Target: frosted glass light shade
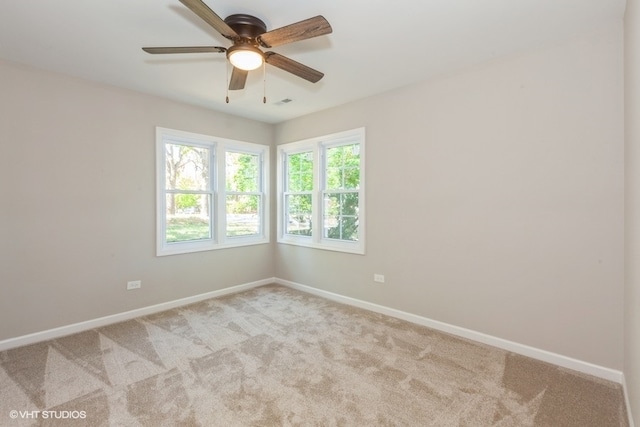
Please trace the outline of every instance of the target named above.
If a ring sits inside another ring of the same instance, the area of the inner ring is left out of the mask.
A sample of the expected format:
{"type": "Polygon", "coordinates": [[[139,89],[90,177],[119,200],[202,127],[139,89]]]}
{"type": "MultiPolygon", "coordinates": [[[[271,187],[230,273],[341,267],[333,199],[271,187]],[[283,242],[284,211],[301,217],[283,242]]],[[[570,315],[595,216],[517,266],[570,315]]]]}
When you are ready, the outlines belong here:
{"type": "Polygon", "coordinates": [[[262,52],[258,49],[251,46],[240,46],[230,48],[227,56],[232,65],[237,68],[248,71],[256,69],[262,65],[264,60],[262,52]]]}

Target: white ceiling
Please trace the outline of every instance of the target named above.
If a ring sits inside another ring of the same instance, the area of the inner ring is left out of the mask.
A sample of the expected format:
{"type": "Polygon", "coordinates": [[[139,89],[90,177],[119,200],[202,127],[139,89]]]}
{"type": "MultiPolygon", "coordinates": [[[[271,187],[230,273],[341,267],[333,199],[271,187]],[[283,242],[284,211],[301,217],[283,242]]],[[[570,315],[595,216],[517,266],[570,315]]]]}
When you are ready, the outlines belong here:
{"type": "Polygon", "coordinates": [[[222,18],[235,13],[247,13],[262,19],[270,30],[321,14],[332,24],[332,34],[278,47],[272,50],[325,73],[322,81],[313,84],[268,65],[266,75],[267,104],[263,104],[263,74],[260,70],[250,72],[245,90],[230,92],[230,104],[225,104],[227,68],[224,54],[148,55],[141,50],[141,46],[178,46],[211,45],[229,47],[230,43],[177,0],[1,0],[0,5],[0,58],[160,96],[270,123],[275,123],[366,97],[507,54],[544,45],[592,30],[606,23],[623,19],[625,0],[393,0],[332,0],[314,1],[292,0],[204,0],[222,18]],[[294,100],[288,104],[277,103],[286,98],[294,100]]]}

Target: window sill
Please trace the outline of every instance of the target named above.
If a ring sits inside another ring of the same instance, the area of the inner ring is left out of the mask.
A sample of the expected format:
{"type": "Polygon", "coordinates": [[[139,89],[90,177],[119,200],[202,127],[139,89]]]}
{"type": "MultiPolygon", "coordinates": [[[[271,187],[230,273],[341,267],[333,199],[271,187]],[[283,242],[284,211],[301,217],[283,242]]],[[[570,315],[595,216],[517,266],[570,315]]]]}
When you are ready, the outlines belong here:
{"type": "Polygon", "coordinates": [[[167,244],[161,247],[157,248],[156,255],[157,257],[166,256],[184,254],[234,248],[266,244],[271,243],[268,238],[257,239],[253,238],[249,239],[241,237],[229,238],[229,240],[222,244],[215,244],[210,241],[194,243],[195,242],[167,244]]]}
{"type": "Polygon", "coordinates": [[[364,242],[356,242],[352,243],[339,241],[333,242],[329,240],[318,242],[314,241],[310,238],[291,238],[283,237],[278,239],[277,243],[286,244],[288,245],[305,247],[322,250],[337,252],[349,253],[359,255],[365,255],[364,242]]]}

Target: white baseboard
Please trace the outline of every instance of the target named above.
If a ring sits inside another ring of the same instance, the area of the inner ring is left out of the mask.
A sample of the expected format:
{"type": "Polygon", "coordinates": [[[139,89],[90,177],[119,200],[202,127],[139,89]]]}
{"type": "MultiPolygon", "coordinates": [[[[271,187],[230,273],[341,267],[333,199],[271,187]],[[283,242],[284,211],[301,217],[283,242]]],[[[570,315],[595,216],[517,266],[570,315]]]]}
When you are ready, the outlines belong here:
{"type": "Polygon", "coordinates": [[[634,424],[633,415],[631,411],[631,407],[629,397],[626,381],[624,374],[622,377],[622,384],[625,400],[627,411],[629,426],[630,427],[634,427],[634,424]]]}
{"type": "Polygon", "coordinates": [[[629,398],[625,379],[622,372],[514,342],[413,314],[399,310],[315,288],[294,282],[278,278],[269,278],[261,280],[234,286],[189,297],[69,325],[0,341],[0,351],[6,350],[61,337],[155,313],[238,292],[269,284],[275,283],[338,302],[397,318],[457,336],[465,338],[505,350],[621,384],[624,392],[630,427],[634,427],[629,398]]]}
{"type": "Polygon", "coordinates": [[[535,359],[550,363],[566,368],[611,381],[622,384],[623,380],[622,372],[565,356],[471,330],[380,305],[337,294],[287,280],[275,278],[276,283],[338,302],[394,317],[450,334],[475,341],[535,359]]]}
{"type": "Polygon", "coordinates": [[[108,325],[159,312],[202,301],[208,299],[225,295],[239,292],[267,284],[276,283],[274,278],[266,279],[230,287],[168,302],[103,317],[30,334],[0,341],[0,351],[6,350],[57,338],[84,331],[108,325]]]}
{"type": "Polygon", "coordinates": [[[0,341],[0,351],[11,349],[52,339],[163,311],[198,302],[208,299],[242,291],[272,283],[276,283],[338,302],[387,315],[454,335],[482,343],[580,372],[619,383],[624,385],[624,378],[622,372],[514,342],[503,339],[395,309],[361,300],[337,294],[279,278],[268,278],[262,280],[234,286],[185,298],[73,324],[0,341]]]}

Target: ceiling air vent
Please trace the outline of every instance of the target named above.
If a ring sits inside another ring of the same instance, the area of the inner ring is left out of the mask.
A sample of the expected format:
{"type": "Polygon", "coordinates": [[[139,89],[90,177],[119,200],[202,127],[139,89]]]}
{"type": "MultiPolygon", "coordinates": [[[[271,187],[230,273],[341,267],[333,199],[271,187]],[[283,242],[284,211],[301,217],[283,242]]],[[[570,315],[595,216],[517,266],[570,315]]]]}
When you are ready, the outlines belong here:
{"type": "Polygon", "coordinates": [[[275,103],[275,105],[277,105],[279,106],[287,104],[293,101],[292,99],[286,98],[275,103]]]}

